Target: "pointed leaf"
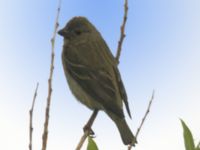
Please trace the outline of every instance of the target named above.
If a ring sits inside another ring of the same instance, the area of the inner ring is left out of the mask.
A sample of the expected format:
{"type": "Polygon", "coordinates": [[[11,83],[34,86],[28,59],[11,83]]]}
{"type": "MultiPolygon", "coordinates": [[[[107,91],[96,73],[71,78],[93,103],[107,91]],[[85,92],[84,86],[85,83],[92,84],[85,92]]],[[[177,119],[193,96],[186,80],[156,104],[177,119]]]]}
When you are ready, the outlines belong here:
{"type": "Polygon", "coordinates": [[[183,120],[181,120],[181,122],[183,127],[183,131],[185,146],[186,150],[195,150],[195,147],[193,138],[192,134],[190,130],[187,126],[183,120]]]}
{"type": "Polygon", "coordinates": [[[95,142],[92,138],[88,136],[88,143],[87,150],[98,150],[98,148],[95,142]]]}

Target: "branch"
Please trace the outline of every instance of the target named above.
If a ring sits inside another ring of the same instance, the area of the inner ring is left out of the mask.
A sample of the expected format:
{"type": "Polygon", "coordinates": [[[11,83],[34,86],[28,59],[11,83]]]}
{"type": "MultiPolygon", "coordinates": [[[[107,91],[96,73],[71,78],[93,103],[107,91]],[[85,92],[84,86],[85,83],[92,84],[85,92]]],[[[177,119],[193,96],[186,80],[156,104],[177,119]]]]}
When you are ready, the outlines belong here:
{"type": "Polygon", "coordinates": [[[58,8],[57,10],[57,14],[55,22],[55,25],[53,35],[51,41],[52,48],[51,53],[51,57],[50,72],[48,82],[48,92],[46,108],[45,117],[44,128],[42,138],[42,150],[46,150],[47,145],[48,133],[49,116],[50,107],[52,91],[52,83],[54,67],[54,63],[55,51],[54,53],[55,45],[55,41],[57,30],[59,25],[58,22],[61,6],[61,0],[59,0],[58,8]]]}
{"type": "Polygon", "coordinates": [[[121,31],[119,42],[118,40],[118,45],[117,50],[116,59],[118,62],[119,65],[119,59],[121,54],[122,46],[124,39],[126,35],[125,34],[125,27],[127,19],[128,11],[128,0],[125,0],[124,7],[124,15],[122,24],[120,28],[120,33],[121,31]]]}
{"type": "MultiPolygon", "coordinates": [[[[155,93],[153,90],[152,96],[150,100],[146,111],[144,117],[143,117],[140,125],[138,129],[137,130],[136,135],[135,133],[136,140],[142,127],[150,111],[151,106],[154,98],[154,93],[155,93]]],[[[131,147],[132,143],[131,145],[128,146],[128,150],[131,150],[132,149],[132,145],[131,147]]]]}
{"type": "Polygon", "coordinates": [[[153,101],[154,97],[154,93],[155,93],[153,90],[152,96],[149,102],[148,107],[145,114],[139,127],[137,131],[135,137],[136,135],[136,140],[142,127],[150,111],[151,105],[153,101]]]}
{"type": "MultiPolygon", "coordinates": [[[[83,135],[80,140],[78,145],[77,146],[76,150],[80,150],[84,143],[86,139],[89,135],[91,135],[91,132],[94,132],[91,130],[91,127],[98,113],[98,110],[94,110],[94,111],[86,125],[85,124],[84,130],[85,130],[83,135]]],[[[92,135],[93,134],[95,133],[92,133],[92,135]]]]}
{"type": "Polygon", "coordinates": [[[29,150],[32,150],[32,142],[33,128],[33,112],[35,104],[35,101],[37,96],[37,92],[39,84],[40,83],[37,83],[33,98],[31,109],[29,111],[30,118],[29,127],[29,150]]]}
{"type": "Polygon", "coordinates": [[[86,139],[89,135],[90,131],[88,130],[86,130],[80,140],[76,148],[76,150],[80,150],[84,143],[86,139]]]}

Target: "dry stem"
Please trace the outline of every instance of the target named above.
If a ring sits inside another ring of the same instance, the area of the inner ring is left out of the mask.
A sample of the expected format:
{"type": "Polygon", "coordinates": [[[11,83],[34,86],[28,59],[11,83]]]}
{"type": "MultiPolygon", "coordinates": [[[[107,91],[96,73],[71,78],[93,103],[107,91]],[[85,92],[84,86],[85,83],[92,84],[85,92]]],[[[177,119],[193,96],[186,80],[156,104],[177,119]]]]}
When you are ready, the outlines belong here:
{"type": "MultiPolygon", "coordinates": [[[[152,96],[150,100],[146,111],[144,117],[143,117],[140,125],[138,129],[137,130],[137,131],[135,135],[136,138],[136,140],[142,127],[150,111],[151,105],[153,101],[154,97],[154,92],[153,90],[152,96]]],[[[131,145],[128,146],[128,150],[131,150],[132,149],[132,145],[131,147],[132,143],[131,145]]]]}
{"type": "Polygon", "coordinates": [[[40,83],[37,83],[33,98],[31,109],[29,111],[30,118],[29,127],[29,150],[32,150],[32,142],[33,128],[33,112],[35,104],[35,101],[37,96],[37,92],[39,84],[40,83]]]}
{"type": "MultiPolygon", "coordinates": [[[[122,24],[120,30],[121,28],[121,33],[119,43],[118,41],[118,45],[116,59],[119,65],[119,60],[121,52],[123,41],[125,37],[125,27],[127,19],[128,9],[128,0],[125,0],[124,7],[124,15],[122,24]]],[[[94,121],[96,117],[97,116],[94,116],[93,121],[88,127],[88,130],[85,131],[78,144],[76,150],[80,150],[82,146],[86,139],[89,135],[91,127],[92,126],[94,121]]],[[[92,113],[92,116],[89,118],[91,119],[93,115],[92,113]]]]}
{"type": "Polygon", "coordinates": [[[120,28],[120,34],[121,32],[120,37],[120,38],[118,42],[117,52],[116,56],[116,60],[118,61],[119,64],[119,59],[121,54],[122,46],[124,39],[126,35],[125,34],[125,27],[127,19],[128,11],[128,0],[125,0],[124,7],[124,15],[122,24],[120,28]]]}
{"type": "Polygon", "coordinates": [[[46,150],[47,145],[48,133],[49,116],[50,106],[51,102],[52,88],[52,83],[54,67],[54,63],[55,51],[54,53],[55,45],[55,40],[58,27],[59,26],[58,21],[60,12],[61,4],[61,0],[59,0],[59,6],[58,4],[57,14],[55,22],[55,25],[53,35],[51,41],[52,48],[51,53],[51,59],[50,72],[48,82],[48,92],[46,108],[45,115],[45,120],[43,133],[42,138],[42,150],[46,150]]]}
{"type": "Polygon", "coordinates": [[[86,130],[85,130],[83,135],[80,140],[78,145],[77,146],[76,150],[80,150],[84,143],[84,142],[88,136],[89,136],[91,131],[91,127],[97,115],[98,111],[99,110],[94,110],[94,111],[89,120],[85,127],[88,129],[86,130]]]}

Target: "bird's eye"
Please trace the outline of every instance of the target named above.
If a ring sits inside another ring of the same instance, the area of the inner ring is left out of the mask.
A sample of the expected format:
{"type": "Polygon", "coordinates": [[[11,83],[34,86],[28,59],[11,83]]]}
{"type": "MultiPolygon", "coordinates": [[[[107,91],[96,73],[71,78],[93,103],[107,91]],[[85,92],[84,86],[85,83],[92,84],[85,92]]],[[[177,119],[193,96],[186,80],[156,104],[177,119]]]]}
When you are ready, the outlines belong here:
{"type": "Polygon", "coordinates": [[[82,31],[81,33],[81,30],[75,30],[76,35],[81,35],[82,31]]]}

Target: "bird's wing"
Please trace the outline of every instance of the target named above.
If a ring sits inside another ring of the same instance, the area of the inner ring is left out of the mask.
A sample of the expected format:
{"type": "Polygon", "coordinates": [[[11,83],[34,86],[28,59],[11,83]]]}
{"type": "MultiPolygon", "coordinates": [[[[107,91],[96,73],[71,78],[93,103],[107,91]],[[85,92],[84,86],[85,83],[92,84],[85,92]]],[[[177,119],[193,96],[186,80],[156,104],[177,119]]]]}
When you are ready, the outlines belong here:
{"type": "Polygon", "coordinates": [[[115,87],[116,86],[113,80],[113,78],[111,74],[103,68],[99,69],[94,69],[83,64],[81,64],[75,60],[71,60],[66,57],[63,57],[64,65],[65,63],[65,68],[70,75],[80,86],[92,99],[96,101],[104,107],[106,111],[109,111],[115,114],[120,117],[124,117],[123,110],[119,103],[117,101],[117,97],[118,93],[116,93],[117,91],[115,87]]]}
{"type": "Polygon", "coordinates": [[[118,69],[115,67],[115,69],[114,69],[117,81],[120,93],[121,96],[123,100],[127,111],[130,118],[131,118],[131,113],[129,107],[128,100],[125,88],[121,79],[121,77],[118,69]]]}
{"type": "Polygon", "coordinates": [[[121,79],[121,76],[119,71],[117,67],[117,62],[115,58],[111,52],[110,52],[108,47],[106,43],[103,39],[104,38],[99,38],[100,41],[97,41],[95,42],[99,48],[100,46],[102,51],[101,52],[101,53],[106,60],[107,57],[107,62],[108,60],[113,67],[117,81],[116,81],[118,85],[119,90],[121,97],[124,102],[126,109],[130,118],[131,118],[131,115],[129,107],[128,100],[125,88],[121,79]],[[102,43],[104,44],[101,44],[102,43]]]}

